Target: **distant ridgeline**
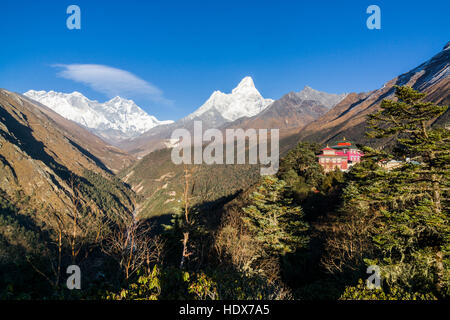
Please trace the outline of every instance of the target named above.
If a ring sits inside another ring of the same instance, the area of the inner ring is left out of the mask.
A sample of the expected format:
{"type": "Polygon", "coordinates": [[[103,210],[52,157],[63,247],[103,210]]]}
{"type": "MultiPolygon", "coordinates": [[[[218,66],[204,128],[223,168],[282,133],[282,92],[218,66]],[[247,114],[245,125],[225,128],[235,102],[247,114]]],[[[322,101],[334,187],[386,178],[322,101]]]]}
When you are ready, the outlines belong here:
{"type": "Polygon", "coordinates": [[[319,164],[324,168],[325,172],[329,172],[334,170],[337,168],[342,171],[346,171],[352,166],[357,163],[361,161],[361,158],[364,154],[355,146],[353,142],[346,140],[345,137],[340,141],[336,141],[335,144],[330,148],[327,144],[326,148],[322,149],[322,153],[318,157],[319,164]]]}

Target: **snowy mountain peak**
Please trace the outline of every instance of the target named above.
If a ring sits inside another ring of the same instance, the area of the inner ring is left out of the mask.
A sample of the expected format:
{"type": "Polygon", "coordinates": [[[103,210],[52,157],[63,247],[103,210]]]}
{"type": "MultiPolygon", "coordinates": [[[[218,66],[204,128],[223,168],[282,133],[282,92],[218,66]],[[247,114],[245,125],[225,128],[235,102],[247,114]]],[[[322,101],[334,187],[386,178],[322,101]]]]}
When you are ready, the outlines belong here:
{"type": "Polygon", "coordinates": [[[135,102],[132,100],[130,100],[122,98],[118,96],[117,96],[113,98],[108,102],[126,102],[124,101],[131,102],[135,102]]]}
{"type": "Polygon", "coordinates": [[[148,130],[159,125],[172,123],[174,121],[159,121],[153,116],[149,115],[131,100],[125,99],[117,96],[107,102],[101,103],[95,100],[91,100],[80,93],[75,91],[69,94],[52,91],[51,92],[30,90],[23,95],[48,107],[62,116],[86,127],[106,140],[111,143],[115,143],[123,139],[137,136],[148,130]]]}
{"type": "Polygon", "coordinates": [[[274,101],[271,99],[264,99],[256,88],[252,78],[247,76],[241,80],[237,87],[233,89],[231,93],[227,94],[220,91],[214,91],[208,100],[198,109],[193,113],[186,117],[186,119],[192,119],[207,114],[219,113],[222,118],[226,121],[233,121],[243,117],[251,117],[261,112],[274,101]]]}
{"type": "Polygon", "coordinates": [[[306,85],[300,92],[296,93],[291,93],[294,94],[299,98],[303,100],[311,100],[319,102],[319,103],[328,108],[331,108],[342,100],[348,95],[346,94],[331,94],[324,92],[319,91],[312,88],[306,85]]]}
{"type": "Polygon", "coordinates": [[[247,90],[252,90],[252,89],[256,90],[253,80],[250,76],[247,76],[242,79],[236,88],[232,90],[232,93],[234,93],[238,91],[247,90]]]}

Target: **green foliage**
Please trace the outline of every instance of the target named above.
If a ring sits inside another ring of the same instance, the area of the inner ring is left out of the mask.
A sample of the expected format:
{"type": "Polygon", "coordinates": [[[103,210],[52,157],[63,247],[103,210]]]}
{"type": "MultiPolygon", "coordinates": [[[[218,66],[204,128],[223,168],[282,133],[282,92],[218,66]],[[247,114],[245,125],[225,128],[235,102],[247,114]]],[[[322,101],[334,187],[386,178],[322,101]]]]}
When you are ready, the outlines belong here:
{"type": "Polygon", "coordinates": [[[107,292],[104,297],[108,300],[137,300],[182,299],[207,300],[214,300],[218,298],[216,284],[210,277],[203,273],[190,273],[171,267],[163,269],[155,265],[151,273],[147,275],[140,275],[136,282],[131,283],[127,288],[122,289],[119,293],[107,292]]]}
{"type": "Polygon", "coordinates": [[[11,201],[1,189],[0,191],[0,272],[2,276],[0,279],[0,299],[24,299],[37,298],[39,295],[37,291],[45,292],[46,283],[40,277],[33,269],[29,261],[33,261],[37,266],[43,266],[43,260],[48,253],[42,242],[41,235],[34,230],[35,228],[29,218],[20,214],[19,210],[11,201]]]}
{"type": "Polygon", "coordinates": [[[159,268],[155,265],[151,273],[148,276],[142,275],[137,279],[136,283],[131,283],[126,289],[122,289],[119,293],[107,292],[104,298],[107,300],[158,300],[161,293],[161,288],[160,281],[161,273],[159,268]]]}
{"type": "Polygon", "coordinates": [[[289,290],[279,281],[270,281],[262,275],[248,275],[219,265],[217,268],[208,274],[217,285],[218,299],[225,300],[269,300],[290,299],[291,297],[289,290]]]}
{"type": "MultiPolygon", "coordinates": [[[[315,195],[306,195],[309,186],[305,185],[301,204],[309,221],[322,233],[310,245],[322,248],[317,243],[324,239],[324,251],[321,255],[321,264],[327,272],[332,274],[336,285],[330,286],[339,289],[340,283],[347,283],[364,275],[365,266],[375,264],[381,267],[383,279],[386,283],[385,291],[365,292],[363,288],[347,290],[346,296],[356,298],[400,299],[441,298],[449,297],[450,271],[449,248],[450,230],[448,205],[449,193],[449,130],[444,128],[430,128],[430,124],[448,108],[421,101],[425,96],[407,87],[397,87],[397,101],[384,100],[380,111],[370,116],[368,122],[371,129],[367,134],[373,138],[396,137],[397,144],[390,155],[388,149],[378,150],[363,148],[365,155],[362,162],[356,165],[343,177],[326,175],[316,187],[319,192],[315,195]],[[313,220],[312,212],[318,212],[317,208],[321,206],[320,195],[325,195],[324,201],[331,201],[325,209],[329,214],[324,221],[313,220]],[[399,167],[392,169],[383,168],[378,161],[391,159],[404,160],[399,167]]],[[[305,181],[295,169],[295,161],[290,159],[282,172],[284,179],[294,186],[305,181]]],[[[301,297],[319,292],[314,284],[328,281],[326,275],[317,274],[318,280],[304,284],[295,292],[301,297]]],[[[307,269],[303,262],[297,266],[307,269]]],[[[297,152],[299,158],[304,151],[297,152]]],[[[329,292],[324,292],[321,296],[327,296],[329,292]]],[[[310,276],[315,274],[307,270],[310,276]]]]}
{"type": "Polygon", "coordinates": [[[416,161],[405,162],[399,167],[389,170],[382,169],[375,161],[387,155],[373,150],[368,150],[368,160],[360,166],[356,166],[350,174],[356,183],[359,190],[359,202],[364,203],[374,212],[380,213],[380,217],[373,235],[373,242],[379,252],[378,257],[371,262],[382,267],[384,277],[389,284],[415,291],[423,289],[438,295],[447,296],[449,291],[450,255],[450,229],[448,203],[450,136],[448,128],[428,128],[431,121],[446,111],[447,107],[437,106],[428,102],[422,102],[424,95],[408,87],[397,87],[397,101],[384,100],[380,111],[369,116],[369,123],[371,130],[367,133],[371,137],[380,138],[396,136],[398,144],[395,150],[397,156],[408,157],[416,161]]]}
{"type": "Polygon", "coordinates": [[[255,192],[250,195],[251,205],[243,209],[246,215],[243,219],[247,224],[251,232],[254,233],[257,240],[262,243],[268,255],[283,255],[294,252],[299,248],[305,247],[308,242],[308,238],[304,233],[308,229],[308,225],[302,221],[303,213],[301,207],[295,204],[289,196],[289,189],[284,181],[271,176],[265,176],[255,192]]]}
{"type": "Polygon", "coordinates": [[[187,272],[175,267],[164,267],[155,265],[151,273],[149,274],[138,275],[137,279],[124,288],[120,289],[116,292],[109,290],[105,293],[101,295],[101,299],[114,300],[217,300],[252,300],[271,299],[290,298],[284,291],[285,289],[276,283],[268,283],[267,280],[260,277],[246,277],[237,272],[220,268],[210,271],[187,272]]]}
{"type": "Polygon", "coordinates": [[[283,281],[290,286],[297,296],[302,299],[312,297],[327,298],[339,296],[331,286],[321,287],[320,283],[332,283],[326,278],[328,274],[321,268],[320,260],[324,252],[323,235],[317,231],[317,226],[330,214],[337,211],[341,202],[341,193],[345,178],[343,172],[339,170],[325,173],[319,163],[316,155],[320,153],[321,146],[314,143],[301,142],[280,161],[280,169],[277,175],[280,179],[284,180],[292,191],[291,197],[302,207],[304,218],[311,226],[307,234],[310,238],[308,250],[302,250],[286,255],[280,261],[280,269],[283,281]]]}
{"type": "MultiPolygon", "coordinates": [[[[373,138],[395,138],[397,143],[393,151],[364,148],[365,157],[346,174],[338,170],[325,174],[316,157],[321,148],[318,144],[300,143],[282,159],[277,177],[265,176],[253,187],[241,193],[239,188],[246,188],[260,179],[257,166],[200,165],[189,185],[189,222],[183,214],[183,166],[176,166],[169,160],[170,150],[156,151],[122,174],[131,183],[142,186],[142,194],[138,199],[145,215],[159,214],[173,214],[171,223],[161,235],[164,245],[164,258],[146,262],[148,268],[125,278],[118,267],[101,250],[106,242],[96,240],[103,230],[92,237],[81,234],[86,220],[93,231],[97,226],[97,217],[108,221],[108,231],[118,231],[117,225],[130,217],[135,205],[136,195],[116,177],[85,171],[82,177],[75,177],[75,193],[82,198],[76,205],[80,213],[77,225],[81,231],[76,240],[82,240],[80,255],[95,255],[96,267],[86,259],[85,269],[109,275],[83,274],[89,285],[81,292],[70,292],[62,287],[64,267],[70,261],[71,215],[31,208],[32,199],[18,189],[14,201],[0,191],[0,299],[31,299],[38,298],[73,299],[144,300],[171,299],[289,299],[291,290],[299,299],[386,300],[421,300],[448,298],[450,291],[450,226],[448,205],[450,157],[449,130],[445,128],[430,128],[430,123],[449,109],[423,101],[424,95],[408,87],[397,87],[397,99],[383,101],[380,111],[369,116],[369,136],[373,138]],[[369,290],[362,279],[367,265],[379,265],[383,281],[383,289],[369,290]],[[179,269],[183,234],[189,234],[185,264],[179,269]],[[379,160],[403,159],[401,166],[389,170],[380,165],[379,160]],[[62,254],[62,269],[56,267],[58,247],[62,254]],[[59,248],[56,240],[58,233],[64,237],[59,248]]],[[[128,237],[119,232],[115,244],[128,246],[128,237]]]]}
{"type": "MultiPolygon", "coordinates": [[[[138,192],[144,200],[140,205],[140,217],[147,218],[169,214],[176,212],[183,206],[182,202],[183,188],[184,182],[183,175],[184,165],[175,165],[171,160],[171,149],[164,149],[151,152],[133,166],[120,173],[121,178],[127,176],[127,182],[141,188],[138,192]]],[[[196,168],[195,181],[190,191],[192,196],[191,206],[202,205],[205,203],[212,203],[231,196],[257,182],[260,176],[259,165],[244,164],[240,165],[212,164],[213,165],[202,164],[200,165],[188,165],[188,167],[194,166],[196,168]]]]}
{"type": "Polygon", "coordinates": [[[400,287],[394,287],[390,288],[386,291],[381,288],[379,289],[369,289],[362,279],[360,279],[357,286],[353,287],[347,287],[344,292],[340,298],[340,300],[436,300],[436,298],[433,294],[429,293],[425,293],[411,292],[406,291],[400,287]]]}
{"type": "Polygon", "coordinates": [[[288,152],[288,154],[281,160],[278,176],[281,179],[287,182],[292,188],[296,195],[300,199],[305,199],[313,190],[317,190],[321,186],[325,176],[324,172],[317,160],[316,154],[320,152],[320,147],[318,144],[304,143],[299,143],[295,148],[288,152]]]}
{"type": "Polygon", "coordinates": [[[116,222],[120,221],[124,212],[131,213],[133,206],[134,193],[128,188],[116,177],[111,177],[108,179],[99,174],[85,169],[83,178],[79,178],[76,182],[76,186],[79,192],[85,197],[94,201],[94,202],[103,212],[107,213],[110,219],[116,222]]]}
{"type": "Polygon", "coordinates": [[[189,274],[186,273],[186,279],[189,283],[188,292],[195,297],[196,300],[215,300],[218,298],[217,289],[217,284],[209,277],[203,273],[198,273],[194,275],[194,280],[190,280],[189,274]]]}
{"type": "Polygon", "coordinates": [[[326,174],[320,165],[316,156],[320,151],[321,147],[317,144],[301,142],[282,159],[280,163],[280,169],[277,175],[280,179],[284,180],[291,189],[293,193],[293,197],[302,207],[304,211],[306,221],[314,221],[316,218],[334,210],[340,201],[340,194],[342,185],[344,181],[344,173],[338,169],[326,174]]]}

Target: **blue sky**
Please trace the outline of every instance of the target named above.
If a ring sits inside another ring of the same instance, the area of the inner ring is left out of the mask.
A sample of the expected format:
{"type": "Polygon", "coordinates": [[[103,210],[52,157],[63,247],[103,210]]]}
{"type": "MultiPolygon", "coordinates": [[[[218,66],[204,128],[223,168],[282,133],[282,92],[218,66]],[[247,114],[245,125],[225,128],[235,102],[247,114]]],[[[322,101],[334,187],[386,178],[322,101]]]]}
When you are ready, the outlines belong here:
{"type": "Polygon", "coordinates": [[[381,87],[386,81],[413,68],[441,50],[450,37],[450,1],[402,1],[273,1],[234,1],[147,1],[137,0],[117,1],[95,0],[47,1],[2,0],[0,26],[0,87],[22,93],[30,89],[67,92],[78,91],[93,99],[104,101],[116,93],[136,101],[144,110],[160,119],[178,119],[197,109],[215,90],[230,92],[244,76],[251,76],[263,97],[277,99],[291,91],[300,91],[305,85],[332,93],[369,91],[381,87]],[[376,3],[381,9],[381,30],[369,30],[366,26],[366,7],[376,3]],[[81,8],[81,30],[68,30],[66,26],[67,6],[75,4],[81,8]],[[76,65],[94,65],[82,70],[76,65]]]}

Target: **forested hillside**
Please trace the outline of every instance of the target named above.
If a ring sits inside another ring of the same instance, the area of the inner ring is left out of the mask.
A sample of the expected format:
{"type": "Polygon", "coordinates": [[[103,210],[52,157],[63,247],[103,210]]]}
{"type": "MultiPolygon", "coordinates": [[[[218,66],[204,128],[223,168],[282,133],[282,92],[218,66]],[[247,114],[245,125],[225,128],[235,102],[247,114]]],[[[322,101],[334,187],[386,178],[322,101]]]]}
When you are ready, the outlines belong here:
{"type": "Polygon", "coordinates": [[[109,299],[161,299],[187,297],[197,299],[398,299],[448,299],[450,284],[450,273],[448,249],[449,229],[448,191],[449,155],[449,130],[441,127],[430,128],[430,124],[448,110],[448,106],[440,106],[427,102],[424,95],[408,87],[396,87],[396,100],[383,100],[381,110],[369,116],[367,134],[369,139],[383,139],[392,135],[397,142],[395,148],[379,149],[364,148],[366,156],[347,173],[336,171],[325,174],[315,159],[320,145],[301,143],[283,158],[278,175],[262,178],[254,185],[223,206],[205,209],[191,202],[191,186],[196,182],[195,167],[184,168],[182,177],[185,187],[182,198],[183,207],[160,236],[165,244],[160,263],[121,290],[108,294],[109,299]],[[366,283],[368,266],[376,266],[380,271],[383,285],[378,289],[369,289],[366,283]],[[412,158],[393,170],[380,166],[383,160],[412,158]]]}
{"type": "MultiPolygon", "coordinates": [[[[184,165],[175,165],[171,159],[171,149],[162,149],[151,153],[129,168],[123,171],[119,175],[125,183],[129,184],[141,200],[138,209],[138,215],[143,218],[148,218],[156,216],[170,215],[181,211],[184,191],[183,175],[184,165]]],[[[259,177],[259,166],[246,164],[238,165],[215,164],[211,165],[195,165],[195,180],[190,189],[193,204],[208,204],[212,205],[216,202],[220,203],[256,182],[259,177]]]]}

